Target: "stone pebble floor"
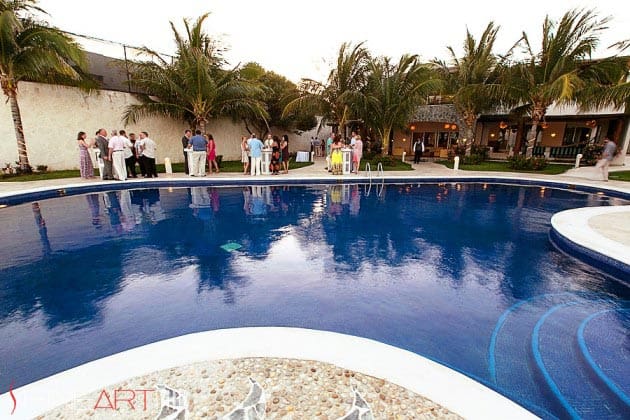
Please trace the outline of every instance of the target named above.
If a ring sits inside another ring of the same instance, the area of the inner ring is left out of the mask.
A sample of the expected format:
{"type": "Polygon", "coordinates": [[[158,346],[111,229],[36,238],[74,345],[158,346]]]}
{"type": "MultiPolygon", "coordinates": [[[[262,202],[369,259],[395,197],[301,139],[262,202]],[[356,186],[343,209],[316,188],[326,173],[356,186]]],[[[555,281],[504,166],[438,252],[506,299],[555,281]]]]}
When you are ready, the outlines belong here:
{"type": "Polygon", "coordinates": [[[37,418],[47,419],[154,419],[161,406],[158,392],[146,391],[146,408],[144,404],[142,392],[136,392],[133,410],[127,402],[121,400],[131,395],[126,389],[155,389],[156,384],[165,384],[172,388],[186,392],[188,397],[187,419],[220,419],[244,400],[250,389],[250,376],[263,387],[266,398],[266,419],[336,419],[346,414],[352,406],[353,400],[352,385],[356,386],[359,392],[370,406],[375,419],[430,419],[434,418],[457,419],[462,418],[441,406],[413,392],[384,380],[340,368],[331,364],[305,360],[264,358],[245,358],[232,360],[206,361],[185,366],[163,370],[105,387],[109,401],[101,389],[57,408],[37,418]],[[114,410],[114,392],[118,388],[121,396],[114,410]]]}

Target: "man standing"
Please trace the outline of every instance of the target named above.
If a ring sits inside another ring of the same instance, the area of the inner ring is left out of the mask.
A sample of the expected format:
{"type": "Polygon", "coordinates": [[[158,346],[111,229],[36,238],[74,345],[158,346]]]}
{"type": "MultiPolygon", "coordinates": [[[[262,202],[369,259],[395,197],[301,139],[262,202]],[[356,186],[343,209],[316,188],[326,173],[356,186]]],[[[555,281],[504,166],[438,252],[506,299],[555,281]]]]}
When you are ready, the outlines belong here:
{"type": "Polygon", "coordinates": [[[189,162],[188,158],[189,152],[187,152],[189,141],[190,140],[192,136],[192,132],[190,129],[186,129],[184,133],[184,135],[181,140],[182,144],[184,157],[185,171],[186,174],[190,174],[189,167],[189,162]]]}
{"type": "Polygon", "coordinates": [[[109,141],[108,146],[108,155],[109,159],[112,163],[114,173],[118,179],[118,180],[125,181],[127,177],[127,172],[126,172],[124,156],[125,143],[125,139],[122,135],[126,133],[121,130],[121,136],[117,135],[116,129],[112,131],[112,136],[109,141]]]}
{"type": "Polygon", "coordinates": [[[602,158],[598,162],[596,166],[602,170],[603,181],[608,181],[608,170],[610,163],[614,157],[616,152],[617,148],[616,144],[607,137],[605,137],[604,142],[604,148],[602,154],[602,158]]]}
{"type": "Polygon", "coordinates": [[[251,175],[262,175],[262,153],[263,145],[262,141],[257,138],[256,134],[252,134],[250,139],[248,142],[248,146],[250,150],[251,158],[251,175]]]}
{"type": "Polygon", "coordinates": [[[206,176],[205,170],[206,160],[207,146],[208,142],[202,135],[201,130],[196,130],[195,135],[189,139],[188,146],[190,148],[193,150],[191,158],[193,162],[190,162],[190,176],[206,176]]]}
{"type": "Polygon", "coordinates": [[[107,137],[107,131],[101,127],[98,132],[96,139],[96,144],[100,152],[100,156],[104,164],[102,176],[102,180],[113,180],[112,162],[109,159],[108,142],[107,137]]]}
{"type": "Polygon", "coordinates": [[[136,151],[135,144],[136,142],[135,133],[129,133],[129,139],[127,139],[124,154],[127,171],[130,177],[137,178],[135,167],[136,161],[136,151]]]}
{"type": "Polygon", "coordinates": [[[153,140],[149,138],[148,132],[144,131],[140,133],[141,145],[141,158],[144,162],[144,168],[146,172],[145,177],[149,178],[154,177],[158,177],[156,169],[155,158],[155,152],[157,148],[156,144],[153,140]]]}
{"type": "Polygon", "coordinates": [[[418,138],[414,144],[413,143],[414,157],[414,164],[415,164],[419,163],[421,158],[424,151],[424,143],[422,138],[418,138]]]}

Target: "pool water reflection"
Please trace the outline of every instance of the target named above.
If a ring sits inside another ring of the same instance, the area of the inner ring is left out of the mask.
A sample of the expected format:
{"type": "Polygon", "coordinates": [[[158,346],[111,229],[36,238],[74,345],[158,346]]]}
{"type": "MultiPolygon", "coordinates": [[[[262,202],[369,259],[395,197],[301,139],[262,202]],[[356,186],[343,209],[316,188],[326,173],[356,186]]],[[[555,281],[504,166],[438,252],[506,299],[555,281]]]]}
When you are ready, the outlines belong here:
{"type": "Polygon", "coordinates": [[[622,199],[546,188],[483,184],[386,185],[381,194],[360,185],[296,187],[259,186],[234,188],[199,187],[119,191],[58,198],[1,209],[0,280],[0,389],[7,389],[13,379],[16,387],[94,359],[148,343],[196,331],[245,326],[288,326],[328,330],[370,338],[413,351],[454,368],[503,393],[543,417],[566,416],[572,408],[583,417],[618,417],[628,407],[596,379],[576,342],[581,324],[584,345],[611,381],[627,394],[630,390],[629,286],[556,251],[547,240],[552,213],[574,207],[629,204],[622,199]],[[566,407],[541,372],[539,359],[570,408],[566,407]]]}

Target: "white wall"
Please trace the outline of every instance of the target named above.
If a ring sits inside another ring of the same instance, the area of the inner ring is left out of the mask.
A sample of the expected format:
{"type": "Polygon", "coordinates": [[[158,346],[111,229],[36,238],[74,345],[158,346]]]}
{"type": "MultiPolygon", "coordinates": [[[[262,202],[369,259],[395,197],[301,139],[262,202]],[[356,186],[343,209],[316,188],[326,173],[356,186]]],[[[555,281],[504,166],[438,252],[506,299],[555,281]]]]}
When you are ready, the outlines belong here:
{"type": "MultiPolygon", "coordinates": [[[[182,162],[181,140],[186,123],[167,119],[154,117],[143,119],[140,123],[124,127],[121,121],[122,114],[126,106],[138,102],[133,95],[121,92],[103,90],[89,94],[75,88],[27,82],[20,82],[18,96],[30,163],[34,167],[38,165],[47,165],[50,170],[77,169],[79,164],[79,154],[76,138],[78,131],[85,131],[91,139],[98,128],[105,128],[109,132],[113,129],[124,129],[128,132],[148,131],[149,135],[158,145],[157,155],[158,163],[163,162],[164,157],[170,157],[173,162],[182,162]]],[[[211,120],[207,127],[208,132],[212,134],[217,142],[217,152],[226,160],[240,160],[240,137],[248,134],[243,124],[234,123],[228,119],[211,120]]],[[[9,104],[3,101],[0,107],[0,166],[17,161],[17,144],[9,104]]],[[[289,133],[291,151],[302,150],[310,150],[310,137],[316,135],[314,131],[304,133],[300,136],[289,133]]],[[[279,131],[273,133],[281,135],[286,133],[279,131]]]]}

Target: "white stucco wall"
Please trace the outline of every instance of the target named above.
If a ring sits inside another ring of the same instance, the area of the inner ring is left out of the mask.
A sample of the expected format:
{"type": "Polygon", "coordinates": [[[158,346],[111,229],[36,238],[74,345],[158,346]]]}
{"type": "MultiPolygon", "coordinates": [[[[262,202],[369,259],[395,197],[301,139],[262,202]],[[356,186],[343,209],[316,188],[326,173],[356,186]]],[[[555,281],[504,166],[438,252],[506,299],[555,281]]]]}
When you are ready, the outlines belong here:
{"type": "MultiPolygon", "coordinates": [[[[109,132],[113,129],[124,129],[128,132],[148,131],[149,135],[158,145],[157,156],[158,162],[162,164],[165,157],[170,157],[173,163],[184,161],[180,141],[187,124],[183,122],[153,117],[144,119],[137,124],[124,127],[121,121],[122,114],[126,106],[137,102],[134,96],[128,93],[103,90],[88,94],[76,88],[26,82],[19,82],[18,102],[20,107],[30,162],[32,166],[47,165],[50,170],[77,169],[79,164],[79,154],[76,139],[78,131],[85,131],[91,139],[98,128],[105,128],[109,132]]],[[[210,121],[207,129],[214,137],[217,142],[218,154],[223,155],[224,160],[240,160],[240,137],[248,134],[243,124],[234,124],[229,118],[210,121]]],[[[0,107],[0,165],[17,160],[17,144],[9,104],[3,101],[0,107]]],[[[303,133],[301,136],[289,133],[291,151],[310,149],[310,137],[317,135],[312,131],[303,133]]],[[[281,135],[286,133],[275,130],[274,134],[281,135]]]]}

